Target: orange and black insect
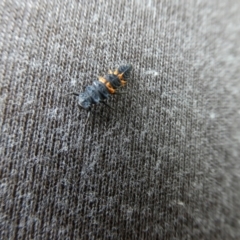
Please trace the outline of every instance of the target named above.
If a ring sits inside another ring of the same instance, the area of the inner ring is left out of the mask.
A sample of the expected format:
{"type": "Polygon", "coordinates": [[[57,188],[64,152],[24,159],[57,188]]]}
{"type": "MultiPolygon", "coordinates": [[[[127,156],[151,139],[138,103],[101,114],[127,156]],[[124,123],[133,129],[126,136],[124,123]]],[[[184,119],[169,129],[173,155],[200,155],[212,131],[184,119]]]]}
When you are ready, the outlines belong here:
{"type": "Polygon", "coordinates": [[[109,73],[103,77],[99,77],[98,81],[94,81],[92,85],[87,86],[84,92],[80,93],[69,93],[78,97],[78,106],[81,110],[82,108],[86,110],[90,113],[91,109],[91,107],[95,104],[103,103],[109,107],[110,107],[105,101],[112,95],[116,93],[117,93],[118,88],[125,85],[130,76],[131,68],[132,70],[132,65],[128,64],[129,65],[123,65],[119,67],[114,71],[109,71],[109,73]]]}

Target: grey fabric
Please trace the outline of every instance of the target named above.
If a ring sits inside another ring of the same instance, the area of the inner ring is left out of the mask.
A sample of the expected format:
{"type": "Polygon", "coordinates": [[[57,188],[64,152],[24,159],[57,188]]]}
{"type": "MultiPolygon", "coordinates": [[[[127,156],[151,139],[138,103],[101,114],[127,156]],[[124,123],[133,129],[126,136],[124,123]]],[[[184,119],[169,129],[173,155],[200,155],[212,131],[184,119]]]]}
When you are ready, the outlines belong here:
{"type": "Polygon", "coordinates": [[[0,239],[240,239],[240,159],[240,80],[240,1],[141,1],[19,1],[1,0],[0,5],[0,22],[1,140],[0,202],[1,206],[0,239]],[[107,102],[115,109],[111,110],[104,106],[96,106],[86,125],[87,112],[78,110],[76,96],[64,95],[73,91],[81,92],[88,85],[111,69],[130,62],[134,68],[127,85],[123,90],[126,94],[115,96],[107,102]]]}

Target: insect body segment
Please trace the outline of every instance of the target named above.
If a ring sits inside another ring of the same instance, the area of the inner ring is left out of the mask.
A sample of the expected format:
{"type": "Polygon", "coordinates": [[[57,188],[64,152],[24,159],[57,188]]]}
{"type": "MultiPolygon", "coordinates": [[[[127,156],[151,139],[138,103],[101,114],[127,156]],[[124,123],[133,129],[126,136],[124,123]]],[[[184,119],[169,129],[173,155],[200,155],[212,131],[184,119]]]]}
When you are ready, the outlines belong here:
{"type": "Polygon", "coordinates": [[[122,66],[121,66],[113,72],[109,70],[109,74],[108,74],[103,77],[99,77],[99,81],[94,81],[92,85],[87,86],[84,92],[80,93],[72,93],[77,96],[78,96],[78,104],[79,108],[83,108],[89,111],[90,111],[93,104],[103,103],[108,106],[108,104],[104,101],[106,100],[111,96],[109,95],[116,93],[118,88],[125,85],[127,81],[126,81],[130,76],[130,72],[133,66],[129,65],[124,65],[122,66]]]}

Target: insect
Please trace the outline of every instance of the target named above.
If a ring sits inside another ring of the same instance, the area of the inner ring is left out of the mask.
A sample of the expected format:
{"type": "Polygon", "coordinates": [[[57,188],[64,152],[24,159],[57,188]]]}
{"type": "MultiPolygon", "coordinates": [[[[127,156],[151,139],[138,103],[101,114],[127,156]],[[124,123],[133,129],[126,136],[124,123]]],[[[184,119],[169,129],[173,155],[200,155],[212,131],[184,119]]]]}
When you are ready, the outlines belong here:
{"type": "Polygon", "coordinates": [[[93,105],[96,104],[102,103],[111,108],[113,108],[105,102],[111,95],[118,93],[118,89],[126,84],[128,79],[129,79],[131,70],[132,70],[132,65],[130,64],[126,64],[128,65],[122,65],[119,67],[114,71],[109,70],[109,73],[107,74],[103,77],[99,77],[98,81],[94,81],[92,85],[88,85],[85,90],[84,92],[80,93],[73,92],[66,95],[72,94],[78,97],[78,105],[79,109],[84,109],[88,111],[88,115],[87,119],[89,118],[90,112],[93,105]]]}

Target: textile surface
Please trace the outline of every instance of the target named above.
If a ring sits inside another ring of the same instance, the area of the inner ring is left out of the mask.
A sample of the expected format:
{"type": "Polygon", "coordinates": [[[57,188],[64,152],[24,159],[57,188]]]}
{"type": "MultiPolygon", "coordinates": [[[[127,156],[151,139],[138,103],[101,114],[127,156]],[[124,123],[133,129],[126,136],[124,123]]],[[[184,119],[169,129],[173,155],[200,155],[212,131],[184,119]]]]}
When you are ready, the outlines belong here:
{"type": "Polygon", "coordinates": [[[0,238],[7,239],[240,239],[240,108],[240,64],[240,1],[169,1],[165,0],[153,1],[123,1],[61,1],[1,0],[0,5],[0,72],[1,88],[0,203],[1,207],[0,238]],[[87,111],[77,109],[77,96],[65,95],[70,92],[81,92],[98,77],[124,63],[132,63],[133,71],[123,94],[113,96],[108,102],[114,110],[101,105],[95,107],[86,123],[87,111]]]}

